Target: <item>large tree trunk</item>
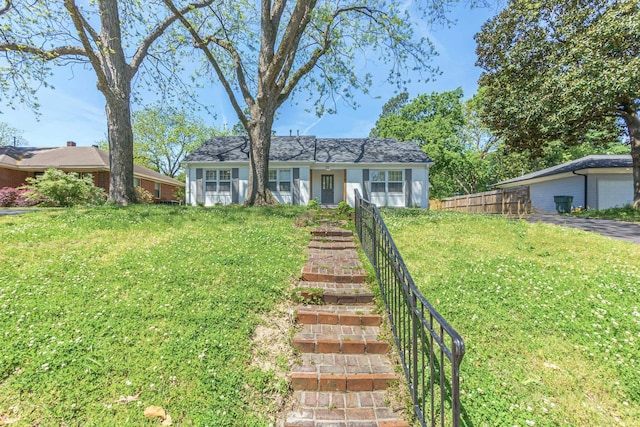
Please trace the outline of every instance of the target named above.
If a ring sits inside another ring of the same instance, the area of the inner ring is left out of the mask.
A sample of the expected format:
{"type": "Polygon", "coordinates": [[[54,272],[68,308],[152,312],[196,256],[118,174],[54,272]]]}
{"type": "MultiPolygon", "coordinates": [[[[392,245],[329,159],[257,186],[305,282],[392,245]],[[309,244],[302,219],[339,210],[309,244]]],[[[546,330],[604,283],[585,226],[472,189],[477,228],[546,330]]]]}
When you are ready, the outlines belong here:
{"type": "Polygon", "coordinates": [[[107,117],[108,129],[109,158],[111,167],[110,172],[110,180],[109,201],[116,204],[123,205],[128,205],[137,201],[133,183],[133,138],[130,107],[129,96],[112,96],[107,97],[106,113],[107,117]]]}
{"type": "Polygon", "coordinates": [[[123,49],[118,7],[118,2],[114,0],[100,0],[99,5],[102,28],[100,37],[104,44],[104,79],[99,79],[98,88],[104,95],[106,99],[106,111],[108,126],[108,135],[110,166],[110,180],[109,201],[116,204],[125,205],[137,202],[133,182],[133,137],[130,106],[132,71],[129,65],[126,61],[123,49]]]}
{"type": "Polygon", "coordinates": [[[254,206],[273,205],[278,202],[269,190],[269,179],[268,175],[269,163],[269,156],[271,137],[271,132],[275,111],[275,107],[254,105],[250,112],[251,116],[251,120],[249,124],[250,158],[249,180],[245,205],[254,206]]]}
{"type": "Polygon", "coordinates": [[[633,205],[636,209],[640,209],[640,119],[633,103],[629,102],[628,104],[623,106],[623,111],[622,116],[627,126],[630,138],[633,178],[633,205]]]}

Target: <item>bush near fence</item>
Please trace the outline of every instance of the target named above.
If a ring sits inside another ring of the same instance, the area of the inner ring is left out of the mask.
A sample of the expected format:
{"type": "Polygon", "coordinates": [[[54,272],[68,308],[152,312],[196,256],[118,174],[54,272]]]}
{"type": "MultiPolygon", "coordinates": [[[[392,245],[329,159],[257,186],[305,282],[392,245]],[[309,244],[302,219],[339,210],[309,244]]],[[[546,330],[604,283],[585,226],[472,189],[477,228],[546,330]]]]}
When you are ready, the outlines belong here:
{"type": "Polygon", "coordinates": [[[530,190],[528,186],[512,188],[500,189],[486,192],[464,195],[438,200],[430,200],[430,209],[435,210],[452,210],[471,213],[500,214],[515,216],[522,216],[532,213],[532,207],[530,197],[530,190]]]}

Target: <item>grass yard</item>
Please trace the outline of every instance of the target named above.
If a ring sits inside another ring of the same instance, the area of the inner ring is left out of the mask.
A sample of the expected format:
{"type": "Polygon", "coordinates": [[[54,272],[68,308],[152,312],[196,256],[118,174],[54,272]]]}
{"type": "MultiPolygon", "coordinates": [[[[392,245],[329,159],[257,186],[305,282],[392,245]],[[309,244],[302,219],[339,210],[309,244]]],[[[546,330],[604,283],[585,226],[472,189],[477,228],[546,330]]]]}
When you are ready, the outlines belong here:
{"type": "Polygon", "coordinates": [[[640,426],[640,246],[571,229],[488,216],[412,210],[385,210],[383,216],[416,283],[423,293],[463,336],[468,348],[461,369],[462,404],[464,413],[463,426],[640,426]]]}
{"type": "Polygon", "coordinates": [[[264,371],[251,365],[253,331],[279,302],[289,297],[291,279],[299,275],[309,238],[308,230],[291,226],[305,208],[279,207],[262,210],[238,207],[196,208],[153,206],[46,211],[0,218],[0,422],[20,426],[159,426],[159,419],[144,419],[143,409],[151,404],[163,407],[171,416],[173,425],[246,426],[269,425],[273,417],[274,395],[286,393],[287,385],[270,370],[264,371]]]}

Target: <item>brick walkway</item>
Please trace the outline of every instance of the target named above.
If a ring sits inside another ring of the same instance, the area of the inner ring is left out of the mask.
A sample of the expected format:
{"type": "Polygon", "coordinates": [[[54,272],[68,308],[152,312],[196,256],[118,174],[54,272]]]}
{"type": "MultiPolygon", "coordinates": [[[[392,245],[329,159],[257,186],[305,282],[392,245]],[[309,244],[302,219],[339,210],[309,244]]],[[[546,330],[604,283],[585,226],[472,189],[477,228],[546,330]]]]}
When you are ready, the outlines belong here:
{"type": "Polygon", "coordinates": [[[387,354],[389,347],[387,341],[379,340],[381,319],[380,315],[374,313],[373,295],[365,282],[366,274],[356,252],[352,232],[336,228],[323,228],[312,231],[314,237],[309,246],[309,257],[302,271],[302,279],[299,284],[301,297],[322,305],[300,305],[297,310],[297,321],[301,326],[293,339],[293,345],[300,353],[300,364],[294,367],[290,374],[292,387],[294,391],[294,409],[286,415],[285,427],[360,427],[371,426],[402,427],[410,425],[387,405],[390,400],[386,390],[399,379],[387,354]]]}

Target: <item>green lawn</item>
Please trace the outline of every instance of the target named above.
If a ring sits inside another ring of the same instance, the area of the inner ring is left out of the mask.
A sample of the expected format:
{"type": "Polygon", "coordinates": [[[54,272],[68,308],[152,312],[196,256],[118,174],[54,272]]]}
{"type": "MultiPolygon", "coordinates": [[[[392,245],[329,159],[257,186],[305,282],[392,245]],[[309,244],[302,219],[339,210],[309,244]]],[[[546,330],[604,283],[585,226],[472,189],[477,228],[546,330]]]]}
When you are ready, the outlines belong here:
{"type": "Polygon", "coordinates": [[[304,262],[308,230],[291,226],[304,209],[280,207],[270,209],[139,206],[125,208],[107,207],[94,209],[45,211],[25,215],[0,217],[0,424],[8,420],[19,426],[45,425],[120,426],[160,425],[159,420],[145,420],[142,410],[149,405],[158,405],[169,411],[174,425],[217,426],[269,425],[273,418],[274,393],[286,394],[286,384],[272,373],[251,366],[251,336],[263,317],[289,295],[292,278],[297,277],[304,262]]]}
{"type": "Polygon", "coordinates": [[[640,245],[617,241],[573,229],[486,216],[412,210],[385,210],[385,220],[418,287],[465,339],[467,351],[462,364],[461,383],[465,426],[640,426],[640,245]]]}

